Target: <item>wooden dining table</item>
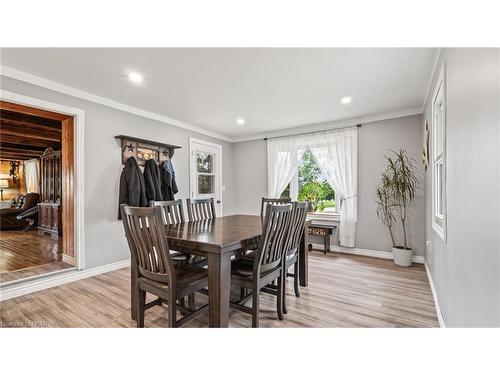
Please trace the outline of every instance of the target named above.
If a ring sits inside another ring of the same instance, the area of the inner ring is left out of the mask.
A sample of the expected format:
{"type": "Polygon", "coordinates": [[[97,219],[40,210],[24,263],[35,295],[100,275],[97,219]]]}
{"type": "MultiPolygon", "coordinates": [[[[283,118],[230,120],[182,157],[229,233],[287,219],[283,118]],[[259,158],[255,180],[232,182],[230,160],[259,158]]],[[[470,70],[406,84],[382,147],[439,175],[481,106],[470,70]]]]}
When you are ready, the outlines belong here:
{"type": "MultiPolygon", "coordinates": [[[[262,231],[263,220],[261,216],[255,215],[231,215],[212,219],[178,224],[166,225],[166,232],[170,248],[189,254],[207,256],[209,281],[209,327],[228,327],[230,306],[231,272],[231,261],[234,255],[253,244],[257,244],[262,231]]],[[[306,225],[299,252],[299,263],[300,285],[306,287],[308,283],[308,253],[306,249],[309,221],[306,225]]],[[[132,268],[132,285],[134,285],[137,274],[132,268]]],[[[132,318],[135,319],[135,312],[132,308],[132,318]]]]}

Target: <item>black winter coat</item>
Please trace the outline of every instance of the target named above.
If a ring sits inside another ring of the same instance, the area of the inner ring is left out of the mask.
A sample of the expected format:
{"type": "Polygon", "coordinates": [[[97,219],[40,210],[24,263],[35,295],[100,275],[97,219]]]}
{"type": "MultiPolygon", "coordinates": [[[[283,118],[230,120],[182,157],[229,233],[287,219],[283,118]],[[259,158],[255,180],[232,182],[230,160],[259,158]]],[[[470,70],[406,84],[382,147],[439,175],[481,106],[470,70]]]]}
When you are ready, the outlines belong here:
{"type": "Polygon", "coordinates": [[[163,196],[165,200],[175,200],[174,196],[178,191],[178,189],[175,178],[175,173],[171,162],[167,160],[163,162],[161,170],[161,189],[163,196]]]}
{"type": "MultiPolygon", "coordinates": [[[[145,192],[146,193],[144,176],[141,171],[135,157],[130,157],[126,162],[121,174],[120,179],[119,200],[119,204],[125,204],[136,207],[148,207],[148,201],[145,192]]],[[[121,213],[119,208],[118,215],[118,219],[121,219],[121,213]]]]}
{"type": "Polygon", "coordinates": [[[144,173],[146,192],[146,196],[148,201],[163,201],[163,196],[161,186],[161,180],[160,169],[157,163],[152,159],[146,161],[144,173]]]}

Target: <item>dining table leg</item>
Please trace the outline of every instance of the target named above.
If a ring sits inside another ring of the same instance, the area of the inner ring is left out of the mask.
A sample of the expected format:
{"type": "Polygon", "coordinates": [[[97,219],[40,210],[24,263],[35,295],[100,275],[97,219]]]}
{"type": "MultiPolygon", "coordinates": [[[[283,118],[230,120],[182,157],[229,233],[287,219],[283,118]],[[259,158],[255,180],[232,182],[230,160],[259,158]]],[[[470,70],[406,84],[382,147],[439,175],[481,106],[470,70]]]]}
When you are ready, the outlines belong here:
{"type": "Polygon", "coordinates": [[[222,254],[210,253],[208,256],[209,292],[209,327],[228,327],[229,323],[230,299],[231,273],[231,254],[222,254]]]}

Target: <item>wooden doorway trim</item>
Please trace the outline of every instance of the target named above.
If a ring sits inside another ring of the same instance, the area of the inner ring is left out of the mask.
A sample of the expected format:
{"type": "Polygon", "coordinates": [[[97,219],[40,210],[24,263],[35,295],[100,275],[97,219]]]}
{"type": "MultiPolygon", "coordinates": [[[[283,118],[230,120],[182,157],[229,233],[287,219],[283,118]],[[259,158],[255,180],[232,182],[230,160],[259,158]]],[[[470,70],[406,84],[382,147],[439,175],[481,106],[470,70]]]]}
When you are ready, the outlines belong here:
{"type": "Polygon", "coordinates": [[[73,183],[74,179],[74,123],[73,116],[31,107],[2,100],[0,100],[0,109],[2,109],[24,114],[42,117],[60,121],[61,125],[61,166],[62,196],[61,205],[62,211],[61,215],[62,237],[62,247],[63,257],[66,262],[75,265],[74,252],[74,187],[73,183]]]}
{"type": "Polygon", "coordinates": [[[62,243],[63,256],[67,257],[66,261],[75,265],[74,254],[74,206],[75,202],[74,185],[74,161],[74,121],[72,116],[62,120],[61,155],[62,187],[62,226],[63,234],[62,243]]]}
{"type": "Polygon", "coordinates": [[[84,110],[70,107],[21,95],[0,89],[0,108],[62,121],[61,144],[62,174],[62,212],[63,242],[63,256],[65,260],[71,262],[80,269],[85,269],[84,238],[84,194],[83,190],[84,166],[84,110]]]}

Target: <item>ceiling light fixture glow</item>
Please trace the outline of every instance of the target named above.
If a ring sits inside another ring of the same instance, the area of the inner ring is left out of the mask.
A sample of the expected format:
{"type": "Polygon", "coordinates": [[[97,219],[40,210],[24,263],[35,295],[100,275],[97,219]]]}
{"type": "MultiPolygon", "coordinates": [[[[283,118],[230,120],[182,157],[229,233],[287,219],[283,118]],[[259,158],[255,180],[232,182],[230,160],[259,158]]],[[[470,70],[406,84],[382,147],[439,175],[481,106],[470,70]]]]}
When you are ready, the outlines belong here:
{"type": "Polygon", "coordinates": [[[347,97],[343,97],[341,100],[341,103],[345,105],[350,104],[352,100],[352,98],[348,96],[345,96],[347,97]]]}
{"type": "Polygon", "coordinates": [[[245,125],[245,119],[242,118],[238,118],[236,121],[237,125],[241,126],[245,125]]]}
{"type": "Polygon", "coordinates": [[[129,80],[135,83],[141,83],[143,80],[143,78],[141,74],[133,72],[130,72],[128,76],[129,80]]]}

